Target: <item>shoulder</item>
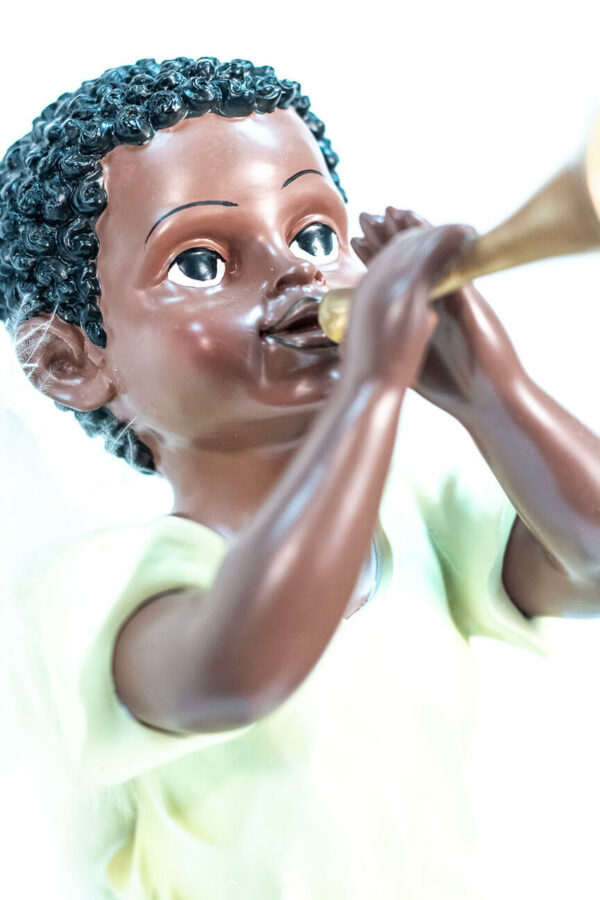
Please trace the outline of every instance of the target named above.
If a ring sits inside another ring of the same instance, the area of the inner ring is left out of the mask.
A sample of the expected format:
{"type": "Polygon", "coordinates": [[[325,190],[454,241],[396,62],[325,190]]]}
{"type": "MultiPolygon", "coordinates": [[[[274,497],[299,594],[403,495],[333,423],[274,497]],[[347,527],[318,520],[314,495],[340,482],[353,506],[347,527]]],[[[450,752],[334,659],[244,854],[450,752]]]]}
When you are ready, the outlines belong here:
{"type": "Polygon", "coordinates": [[[212,583],[227,549],[224,539],[203,525],[174,517],[166,516],[143,525],[105,529],[87,534],[70,545],[59,555],[39,585],[41,613],[41,647],[47,676],[60,726],[72,757],[83,765],[96,780],[118,780],[203,743],[201,738],[191,741],[161,734],[138,723],[120,701],[115,691],[112,672],[112,660],[116,638],[125,621],[148,597],[180,589],[204,589],[212,583]]]}
{"type": "Polygon", "coordinates": [[[195,587],[211,583],[227,550],[225,541],[213,531],[197,523],[171,516],[165,516],[145,524],[93,531],[65,547],[47,570],[37,585],[43,642],[49,651],[60,646],[64,652],[67,643],[73,645],[72,650],[79,656],[99,634],[114,636],[126,617],[149,596],[177,588],[195,587]]]}
{"type": "Polygon", "coordinates": [[[42,580],[55,586],[70,589],[76,581],[94,591],[100,583],[105,587],[151,581],[153,585],[162,578],[170,579],[176,572],[185,586],[187,578],[194,579],[218,566],[227,549],[224,539],[208,528],[197,523],[172,516],[164,516],[150,522],[139,525],[103,529],[89,532],[68,544],[48,566],[42,580]]]}

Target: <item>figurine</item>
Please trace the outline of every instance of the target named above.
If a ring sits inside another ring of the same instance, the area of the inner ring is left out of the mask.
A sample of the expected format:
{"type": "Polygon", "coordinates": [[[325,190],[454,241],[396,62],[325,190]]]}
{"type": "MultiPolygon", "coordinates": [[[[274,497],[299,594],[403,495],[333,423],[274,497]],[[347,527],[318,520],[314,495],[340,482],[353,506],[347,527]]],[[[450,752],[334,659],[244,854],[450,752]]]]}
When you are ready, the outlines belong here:
{"type": "Polygon", "coordinates": [[[465,226],[430,227],[411,212],[389,207],[384,216],[361,216],[363,236],[350,244],[336,155],[298,85],[248,61],[180,58],[159,64],[149,59],[108,71],[50,105],[6,155],[0,169],[0,301],[20,359],[33,383],[134,466],[169,479],[176,499],[173,514],[144,526],[91,533],[58,559],[40,588],[41,648],[63,737],[75,770],[95,787],[106,826],[97,861],[99,888],[126,900],[424,898],[481,897],[469,857],[472,825],[461,785],[461,768],[473,710],[469,635],[479,632],[538,649],[537,616],[594,613],[598,610],[600,441],[529,379],[497,317],[472,287],[428,305],[428,290],[471,233],[465,226]],[[412,387],[460,424],[477,449],[462,473],[444,472],[444,446],[425,448],[398,429],[405,392],[412,387]],[[318,304],[327,289],[356,285],[346,340],[338,348],[317,327],[318,304]],[[124,784],[132,793],[127,810],[115,799],[124,784]]]}

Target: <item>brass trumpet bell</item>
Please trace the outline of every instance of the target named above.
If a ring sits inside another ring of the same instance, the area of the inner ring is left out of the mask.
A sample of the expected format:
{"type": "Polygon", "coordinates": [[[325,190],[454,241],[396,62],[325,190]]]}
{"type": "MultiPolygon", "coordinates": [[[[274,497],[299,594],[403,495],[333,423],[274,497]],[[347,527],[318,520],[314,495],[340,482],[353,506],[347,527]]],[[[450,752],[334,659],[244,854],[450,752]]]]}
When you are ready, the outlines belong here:
{"type": "MultiPolygon", "coordinates": [[[[436,299],[461,287],[478,277],[546,258],[580,253],[600,248],[600,115],[598,115],[583,150],[575,160],[560,171],[514,214],[487,234],[475,236],[464,244],[460,254],[433,289],[430,298],[436,299]]],[[[319,324],[326,335],[339,344],[345,332],[352,295],[352,289],[331,290],[326,294],[319,309],[319,324]]]]}

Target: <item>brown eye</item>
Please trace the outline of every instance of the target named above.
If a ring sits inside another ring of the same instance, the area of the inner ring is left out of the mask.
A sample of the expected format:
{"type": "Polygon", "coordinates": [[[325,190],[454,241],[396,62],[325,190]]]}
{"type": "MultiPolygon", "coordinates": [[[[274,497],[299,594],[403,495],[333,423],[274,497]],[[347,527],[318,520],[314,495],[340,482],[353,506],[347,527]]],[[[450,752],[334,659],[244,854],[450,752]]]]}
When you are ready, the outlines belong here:
{"type": "Polygon", "coordinates": [[[324,223],[314,223],[307,226],[298,233],[290,243],[290,248],[297,257],[319,262],[321,264],[332,262],[338,257],[338,240],[335,231],[328,225],[324,223]]]}
{"type": "Polygon", "coordinates": [[[220,283],[225,273],[225,261],[221,255],[213,249],[200,247],[187,250],[177,256],[169,269],[168,280],[184,286],[203,287],[213,286],[220,283]]]}

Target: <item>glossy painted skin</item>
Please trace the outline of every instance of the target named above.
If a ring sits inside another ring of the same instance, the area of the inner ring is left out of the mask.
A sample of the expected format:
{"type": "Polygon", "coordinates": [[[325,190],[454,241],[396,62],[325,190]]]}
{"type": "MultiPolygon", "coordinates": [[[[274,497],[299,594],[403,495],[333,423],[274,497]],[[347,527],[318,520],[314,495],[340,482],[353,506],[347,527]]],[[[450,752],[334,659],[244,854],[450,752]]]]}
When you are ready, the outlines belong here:
{"type": "MultiPolygon", "coordinates": [[[[600,610],[600,439],[534,383],[525,371],[507,334],[493,310],[472,286],[435,302],[438,325],[429,345],[422,370],[412,386],[423,396],[457,419],[466,428],[519,513],[506,551],[503,570],[503,583],[516,605],[528,616],[597,615],[600,610]]],[[[400,228],[432,227],[413,212],[388,211],[386,216],[361,216],[364,237],[352,240],[352,245],[364,263],[370,265],[374,257],[400,228]]]]}
{"type": "Polygon", "coordinates": [[[98,224],[101,303],[108,339],[105,351],[91,344],[78,328],[53,319],[32,357],[46,392],[79,409],[108,404],[153,449],[158,468],[174,485],[177,512],[210,526],[232,543],[213,587],[202,597],[180,591],[148,600],[123,627],[114,652],[115,685],[122,699],[139,719],[155,727],[181,732],[233,727],[258,718],[281,704],[316,665],[348,607],[370,544],[406,389],[412,385],[467,427],[520,514],[505,557],[504,581],[513,599],[527,614],[593,611],[598,605],[600,474],[600,442],[528,379],[499,321],[475,291],[462,291],[431,307],[426,302],[427,288],[465,240],[464,228],[427,229],[411,214],[389,209],[384,218],[362,216],[363,238],[354,246],[370,269],[357,288],[341,360],[338,349],[296,350],[262,333],[300,298],[354,282],[362,271],[347,243],[345,207],[325,171],[312,136],[291,110],[230,121],[212,115],[178,124],[143,147],[118,147],[102,162],[110,201],[98,224]],[[198,246],[216,249],[226,262],[224,281],[209,288],[174,284],[172,264],[180,253],[198,246]],[[339,235],[339,258],[324,265],[296,256],[293,239],[308,223],[325,221],[339,235]],[[166,217],[169,210],[209,199],[238,205],[195,205],[166,217]],[[306,168],[324,173],[301,175],[284,187],[285,181],[306,168]]]}
{"type": "Polygon", "coordinates": [[[102,308],[107,336],[106,363],[117,394],[110,407],[121,420],[134,422],[136,433],[152,448],[158,467],[176,487],[176,511],[194,517],[227,536],[236,533],[270,486],[340,375],[338,348],[302,353],[260,336],[261,330],[274,323],[297,298],[322,294],[329,288],[354,282],[363,269],[349,247],[345,204],[329,176],[320,150],[292,111],[278,111],[270,115],[233,120],[210,115],[159,133],[146,148],[118,147],[102,162],[110,202],[97,227],[101,247],[98,265],[102,288],[102,308]],[[179,253],[199,245],[217,250],[227,263],[222,282],[212,287],[178,285],[168,278],[168,270],[179,253]],[[339,258],[319,268],[313,261],[295,255],[290,245],[301,230],[313,222],[326,222],[339,236],[339,258]],[[239,206],[193,206],[165,218],[144,242],[154,223],[169,210],[201,200],[226,200],[239,206]],[[213,472],[221,491],[207,496],[202,484],[213,472]],[[289,178],[305,170],[305,174],[282,187],[289,178]]]}

